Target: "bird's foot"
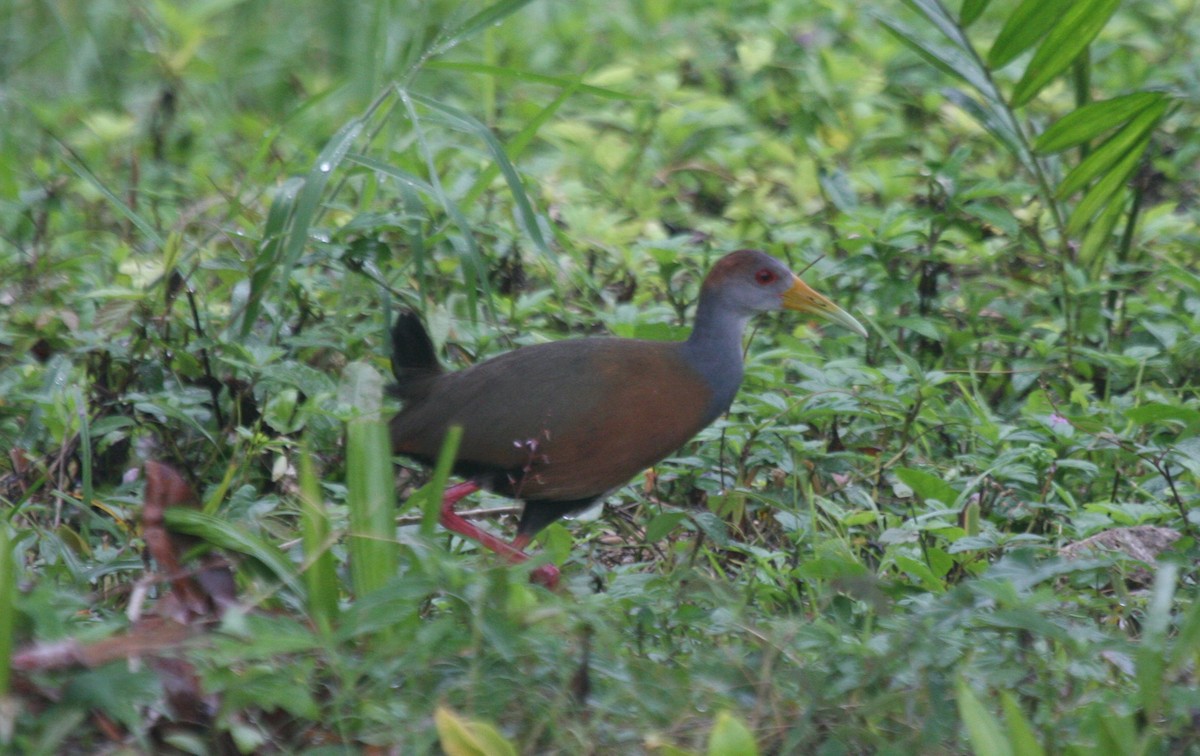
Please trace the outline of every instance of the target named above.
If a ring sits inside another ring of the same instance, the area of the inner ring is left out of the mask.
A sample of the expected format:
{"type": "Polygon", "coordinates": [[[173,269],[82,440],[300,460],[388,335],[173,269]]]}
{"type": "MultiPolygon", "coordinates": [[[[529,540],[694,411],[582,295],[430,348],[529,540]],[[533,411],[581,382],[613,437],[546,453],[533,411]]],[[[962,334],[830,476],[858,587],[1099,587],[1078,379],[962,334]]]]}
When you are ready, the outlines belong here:
{"type": "Polygon", "coordinates": [[[546,564],[532,570],[530,574],[530,581],[544,586],[552,590],[557,588],[560,576],[560,571],[554,564],[546,564]]]}

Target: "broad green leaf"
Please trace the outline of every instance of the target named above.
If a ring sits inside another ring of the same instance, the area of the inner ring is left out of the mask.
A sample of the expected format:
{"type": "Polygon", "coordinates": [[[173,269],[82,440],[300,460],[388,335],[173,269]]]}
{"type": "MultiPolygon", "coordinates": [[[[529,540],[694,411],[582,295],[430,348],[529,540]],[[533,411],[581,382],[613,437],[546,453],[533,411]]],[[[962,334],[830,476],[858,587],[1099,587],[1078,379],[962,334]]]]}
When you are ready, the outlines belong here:
{"type": "Polygon", "coordinates": [[[945,585],[942,579],[938,577],[928,565],[921,561],[898,553],[894,558],[897,567],[910,576],[916,579],[927,590],[940,593],[945,590],[945,585]]]}
{"type": "Polygon", "coordinates": [[[1013,91],[1012,104],[1014,108],[1023,106],[1031,100],[1052,80],[1068,68],[1096,37],[1120,5],[1120,0],[1075,0],[1060,18],[1048,35],[1041,43],[1013,91]]]}
{"type": "Polygon", "coordinates": [[[1005,737],[1003,729],[997,719],[983,704],[963,677],[959,677],[957,684],[957,707],[967,733],[972,752],[978,756],[1012,756],[1014,752],[1012,746],[1005,737]]]}
{"type": "Polygon", "coordinates": [[[1049,32],[1055,21],[1074,0],[1024,0],[1010,15],[990,48],[987,58],[987,65],[993,69],[1002,68],[1023,52],[1031,47],[1049,32]]]}
{"type": "Polygon", "coordinates": [[[710,734],[707,752],[709,756],[756,756],[759,752],[753,735],[744,723],[729,711],[720,711],[717,716],[710,734]]]}
{"type": "Polygon", "coordinates": [[[1138,92],[1108,100],[1086,104],[1060,119],[1048,128],[1035,140],[1034,151],[1043,154],[1050,154],[1077,146],[1089,141],[1129,120],[1142,111],[1167,99],[1165,94],[1158,92],[1138,92]]]}
{"type": "Polygon", "coordinates": [[[1131,151],[1142,152],[1148,143],[1150,133],[1159,122],[1167,107],[1167,101],[1160,102],[1142,111],[1125,125],[1065,176],[1055,193],[1058,198],[1066,198],[1086,185],[1094,178],[1102,174],[1108,175],[1113,166],[1131,151]]]}
{"type": "Polygon", "coordinates": [[[674,511],[661,513],[650,520],[646,527],[645,534],[646,543],[656,543],[678,527],[687,517],[687,512],[674,511]]]}
{"type": "Polygon", "coordinates": [[[953,506],[959,497],[958,492],[941,478],[925,471],[912,468],[898,468],[894,471],[898,479],[910,488],[923,501],[936,500],[947,506],[953,506]]]}
{"type": "Polygon", "coordinates": [[[477,720],[470,720],[462,717],[444,706],[439,706],[435,712],[435,725],[439,739],[439,744],[447,756],[517,756],[516,748],[490,724],[477,720]]]}
{"type": "Polygon", "coordinates": [[[1143,426],[1154,423],[1164,423],[1179,424],[1184,427],[1188,435],[1196,433],[1200,428],[1200,411],[1191,407],[1180,405],[1174,405],[1158,402],[1150,402],[1125,411],[1126,418],[1136,425],[1143,426]]]}

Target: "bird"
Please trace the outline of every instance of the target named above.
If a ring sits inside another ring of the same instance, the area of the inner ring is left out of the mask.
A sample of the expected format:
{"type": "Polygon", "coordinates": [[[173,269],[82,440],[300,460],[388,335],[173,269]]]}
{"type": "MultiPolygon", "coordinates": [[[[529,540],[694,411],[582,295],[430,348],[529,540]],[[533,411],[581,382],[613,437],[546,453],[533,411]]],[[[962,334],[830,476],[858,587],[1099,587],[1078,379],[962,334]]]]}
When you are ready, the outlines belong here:
{"type": "MultiPolygon", "coordinates": [[[[388,425],[393,452],[432,466],[452,425],[463,429],[453,472],[464,480],[445,489],[438,519],[445,528],[475,541],[515,563],[527,560],[526,548],[536,534],[557,519],[585,510],[677,450],[729,409],[743,377],[743,334],[749,319],[764,311],[793,310],[836,323],[865,338],[868,333],[854,317],[808,286],[782,262],[759,250],[742,249],[725,255],[711,267],[701,286],[691,334],[685,341],[656,341],[611,337],[576,338],[525,346],[453,372],[445,371],[420,317],[411,310],[400,311],[391,330],[393,389],[402,405],[388,425]],[[514,540],[508,542],[470,523],[453,510],[460,499],[483,488],[524,503],[514,540]]],[[[554,588],[559,581],[559,569],[547,563],[531,571],[530,580],[554,588]]]]}

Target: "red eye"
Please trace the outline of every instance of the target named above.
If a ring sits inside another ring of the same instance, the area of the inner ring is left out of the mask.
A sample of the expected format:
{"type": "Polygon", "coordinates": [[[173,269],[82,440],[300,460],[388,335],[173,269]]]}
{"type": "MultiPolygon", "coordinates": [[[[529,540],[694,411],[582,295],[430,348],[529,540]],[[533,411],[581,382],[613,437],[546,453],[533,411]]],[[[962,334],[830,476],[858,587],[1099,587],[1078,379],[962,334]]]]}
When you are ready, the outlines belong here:
{"type": "Polygon", "coordinates": [[[756,282],[761,285],[767,285],[776,281],[779,277],[774,272],[768,269],[760,269],[755,275],[756,282]]]}

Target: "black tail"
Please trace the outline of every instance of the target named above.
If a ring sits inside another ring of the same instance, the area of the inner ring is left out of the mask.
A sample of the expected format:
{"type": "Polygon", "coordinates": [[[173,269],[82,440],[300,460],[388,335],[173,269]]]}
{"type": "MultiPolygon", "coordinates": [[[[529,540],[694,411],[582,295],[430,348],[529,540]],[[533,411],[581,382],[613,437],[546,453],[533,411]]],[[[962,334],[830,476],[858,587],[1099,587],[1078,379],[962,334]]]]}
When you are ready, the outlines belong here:
{"type": "Polygon", "coordinates": [[[397,392],[401,398],[411,398],[420,393],[421,388],[426,381],[442,372],[442,368],[437,358],[433,344],[418,315],[410,310],[404,310],[399,314],[391,331],[391,361],[393,374],[398,382],[397,392]]]}

